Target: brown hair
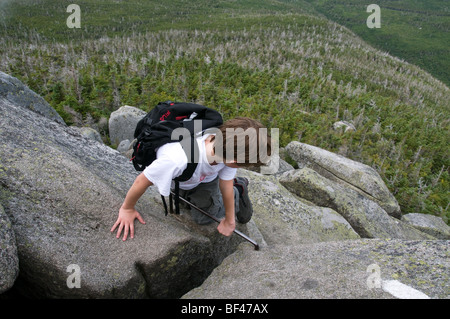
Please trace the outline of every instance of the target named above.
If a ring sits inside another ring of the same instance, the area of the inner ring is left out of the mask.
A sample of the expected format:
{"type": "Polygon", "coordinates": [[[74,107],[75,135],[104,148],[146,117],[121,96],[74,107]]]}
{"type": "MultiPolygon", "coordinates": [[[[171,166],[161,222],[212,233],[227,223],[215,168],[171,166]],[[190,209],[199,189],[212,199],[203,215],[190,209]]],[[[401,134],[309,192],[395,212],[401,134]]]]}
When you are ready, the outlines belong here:
{"type": "Polygon", "coordinates": [[[259,167],[267,164],[271,153],[271,139],[268,133],[268,129],[263,127],[261,123],[253,119],[245,117],[237,117],[227,121],[218,128],[222,135],[222,139],[216,137],[214,140],[214,150],[215,154],[222,157],[222,159],[236,161],[239,166],[244,167],[248,167],[252,166],[259,167]]]}

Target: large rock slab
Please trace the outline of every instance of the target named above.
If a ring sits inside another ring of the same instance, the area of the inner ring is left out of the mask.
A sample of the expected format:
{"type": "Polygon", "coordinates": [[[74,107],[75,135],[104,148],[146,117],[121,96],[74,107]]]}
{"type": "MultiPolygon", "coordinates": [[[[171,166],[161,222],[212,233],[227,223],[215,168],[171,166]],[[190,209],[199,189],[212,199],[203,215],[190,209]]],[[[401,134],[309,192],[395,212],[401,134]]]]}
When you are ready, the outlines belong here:
{"type": "Polygon", "coordinates": [[[298,245],[276,245],[264,248],[260,251],[252,251],[247,247],[243,247],[233,254],[227,257],[224,261],[201,286],[187,293],[183,298],[218,299],[333,299],[350,298],[354,299],[369,298],[448,298],[450,294],[449,277],[449,241],[417,241],[361,239],[355,240],[298,245]],[[395,286],[400,287],[400,291],[391,288],[395,286]]]}
{"type": "Polygon", "coordinates": [[[330,208],[342,215],[345,219],[360,236],[366,238],[384,238],[415,239],[435,239],[432,237],[419,231],[413,227],[390,216],[375,202],[362,195],[353,189],[336,182],[329,180],[310,168],[304,167],[305,168],[290,171],[283,173],[280,177],[280,183],[292,192],[296,194],[300,197],[312,201],[317,205],[330,208]]]}
{"type": "Polygon", "coordinates": [[[261,233],[265,241],[269,245],[280,244],[293,244],[352,239],[360,238],[359,236],[345,219],[334,210],[326,207],[320,207],[293,194],[282,185],[275,176],[265,175],[247,170],[239,169],[237,175],[247,177],[249,181],[249,196],[252,202],[254,213],[252,219],[261,233]]]}
{"type": "Polygon", "coordinates": [[[27,108],[32,111],[42,115],[59,123],[65,125],[64,121],[58,113],[40,96],[31,90],[18,79],[0,71],[0,98],[7,100],[13,104],[20,105],[27,108]]]}
{"type": "Polygon", "coordinates": [[[0,135],[0,203],[4,208],[16,237],[17,249],[20,262],[20,273],[13,288],[18,293],[29,297],[52,298],[137,298],[152,297],[157,298],[178,297],[200,283],[241,241],[234,236],[226,238],[213,231],[209,237],[194,231],[172,217],[164,217],[160,197],[153,188],[149,189],[139,202],[137,207],[146,221],[146,226],[136,222],[136,237],[123,242],[110,231],[126,193],[137,175],[129,161],[114,150],[102,144],[83,137],[78,131],[32,112],[28,109],[0,97],[0,135]]]}
{"type": "Polygon", "coordinates": [[[295,141],[293,141],[286,146],[286,151],[292,159],[298,163],[299,168],[307,167],[313,169],[323,176],[331,180],[339,183],[347,187],[350,187],[369,199],[374,201],[382,207],[388,214],[397,218],[401,218],[401,211],[398,203],[387,187],[378,173],[372,168],[366,165],[317,147],[295,141]]]}
{"type": "Polygon", "coordinates": [[[3,208],[0,204],[0,294],[10,289],[13,285],[18,275],[19,271],[19,260],[17,254],[17,250],[15,236],[12,227],[11,223],[8,217],[5,213],[3,208]]]}

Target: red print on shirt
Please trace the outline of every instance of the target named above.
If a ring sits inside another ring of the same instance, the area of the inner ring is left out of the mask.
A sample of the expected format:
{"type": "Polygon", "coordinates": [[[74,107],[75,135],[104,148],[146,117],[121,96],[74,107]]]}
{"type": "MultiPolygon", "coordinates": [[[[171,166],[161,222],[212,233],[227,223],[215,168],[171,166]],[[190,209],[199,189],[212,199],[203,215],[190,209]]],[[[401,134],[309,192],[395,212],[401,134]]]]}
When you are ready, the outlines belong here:
{"type": "Polygon", "coordinates": [[[204,180],[206,176],[204,175],[203,174],[200,178],[200,182],[204,180]]]}

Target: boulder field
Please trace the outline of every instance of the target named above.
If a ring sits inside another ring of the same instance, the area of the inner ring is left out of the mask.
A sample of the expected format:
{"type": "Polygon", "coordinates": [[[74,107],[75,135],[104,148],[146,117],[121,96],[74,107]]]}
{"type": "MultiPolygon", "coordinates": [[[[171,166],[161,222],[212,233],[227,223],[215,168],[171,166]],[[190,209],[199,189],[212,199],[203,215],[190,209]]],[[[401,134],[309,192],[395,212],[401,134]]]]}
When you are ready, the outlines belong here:
{"type": "MultiPolygon", "coordinates": [[[[404,298],[411,296],[430,298],[449,298],[448,250],[449,228],[442,220],[433,216],[412,214],[402,215],[398,204],[379,176],[372,168],[310,145],[294,141],[284,149],[298,164],[299,169],[294,169],[280,158],[280,170],[273,175],[264,175],[254,171],[238,169],[238,175],[249,178],[249,195],[253,203],[254,215],[250,223],[238,226],[239,230],[257,241],[262,249],[254,251],[253,246],[238,236],[224,237],[216,232],[215,225],[199,226],[192,222],[187,211],[183,210],[181,215],[165,215],[159,194],[151,187],[139,201],[137,207],[147,224],[135,223],[135,238],[123,241],[110,231],[125,195],[138,173],[122,153],[102,143],[96,134],[87,137],[79,128],[67,126],[53,109],[39,96],[13,77],[0,72],[0,239],[0,296],[7,299],[10,294],[31,298],[391,298],[404,298]]],[[[131,111],[137,121],[140,113],[129,106],[114,116],[114,127],[128,127],[133,124],[120,125],[121,117],[131,111]]],[[[129,138],[126,134],[113,133],[117,144],[129,138]]]]}

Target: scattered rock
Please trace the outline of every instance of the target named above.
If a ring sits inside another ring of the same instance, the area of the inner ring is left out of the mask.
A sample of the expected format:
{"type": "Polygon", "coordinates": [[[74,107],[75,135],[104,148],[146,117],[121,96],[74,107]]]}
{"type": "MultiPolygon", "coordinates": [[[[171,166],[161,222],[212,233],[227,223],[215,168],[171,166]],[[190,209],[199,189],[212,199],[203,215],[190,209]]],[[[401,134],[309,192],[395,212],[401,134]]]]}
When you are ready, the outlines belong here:
{"type": "Polygon", "coordinates": [[[363,196],[378,203],[388,214],[397,218],[401,218],[401,213],[400,208],[396,199],[390,192],[378,173],[372,168],[368,166],[314,146],[294,141],[286,145],[286,151],[292,159],[298,163],[299,168],[308,167],[316,171],[321,175],[331,180],[352,188],[357,191],[363,196]]]}
{"type": "Polygon", "coordinates": [[[402,216],[402,221],[403,221],[409,224],[423,232],[428,234],[436,238],[441,239],[446,239],[446,240],[450,239],[450,228],[440,217],[429,215],[417,213],[411,213],[402,216]]]}
{"type": "Polygon", "coordinates": [[[272,156],[268,164],[266,165],[261,167],[249,168],[249,170],[260,173],[266,175],[279,175],[283,173],[284,172],[294,169],[294,167],[278,156],[280,155],[276,155],[272,156]]]}
{"type": "Polygon", "coordinates": [[[344,128],[344,132],[352,131],[356,131],[356,130],[355,126],[351,123],[346,121],[338,121],[333,124],[333,128],[336,130],[343,128],[344,128]]]}
{"type": "MultiPolygon", "coordinates": [[[[433,219],[406,215],[402,221],[392,217],[400,214],[398,204],[374,170],[367,166],[309,145],[292,141],[285,150],[300,165],[298,170],[283,162],[272,176],[241,169],[237,175],[249,178],[249,193],[254,209],[253,220],[237,228],[258,241],[262,251],[254,251],[251,245],[238,236],[224,237],[217,232],[215,223],[205,226],[195,224],[184,209],[181,215],[165,215],[157,189],[151,188],[139,199],[137,207],[147,224],[135,223],[135,238],[123,242],[110,231],[126,193],[138,174],[126,157],[98,141],[98,136],[88,137],[77,128],[68,127],[56,117],[48,104],[16,79],[0,72],[0,134],[0,294],[8,289],[18,296],[41,298],[175,298],[183,296],[189,298],[385,298],[409,296],[411,291],[425,297],[448,298],[448,240],[422,240],[436,237],[448,239],[448,228],[433,219]],[[372,281],[374,268],[379,280],[372,281]],[[360,237],[378,237],[387,239],[364,239],[360,237]],[[410,287],[407,293],[396,291],[410,287]],[[432,231],[427,226],[433,221],[432,231]]],[[[116,144],[125,140],[132,140],[136,123],[146,112],[125,105],[110,117],[111,143],[116,144]]]]}
{"type": "Polygon", "coordinates": [[[310,168],[304,167],[304,168],[283,173],[280,177],[280,182],[292,192],[300,197],[308,200],[322,207],[328,207],[334,210],[344,217],[345,219],[360,236],[366,238],[390,238],[413,239],[428,239],[432,238],[410,226],[392,218],[374,201],[370,200],[353,189],[332,181],[324,177],[310,168]]]}
{"type": "Polygon", "coordinates": [[[72,128],[77,130],[81,133],[80,134],[89,139],[96,141],[100,143],[103,143],[103,141],[99,132],[94,129],[90,127],[78,127],[72,126],[72,128]]]}
{"type": "Polygon", "coordinates": [[[251,171],[239,169],[238,176],[247,177],[249,181],[249,196],[252,202],[254,213],[252,218],[268,245],[281,244],[294,244],[351,239],[359,238],[359,236],[345,219],[333,210],[325,207],[319,207],[294,195],[281,184],[275,176],[268,175],[264,175],[251,171]]]}
{"type": "Polygon", "coordinates": [[[122,106],[117,110],[111,113],[109,121],[109,133],[111,144],[118,145],[121,141],[129,139],[130,141],[134,139],[134,132],[138,121],[144,117],[147,113],[141,109],[131,106],[122,106]]]}

